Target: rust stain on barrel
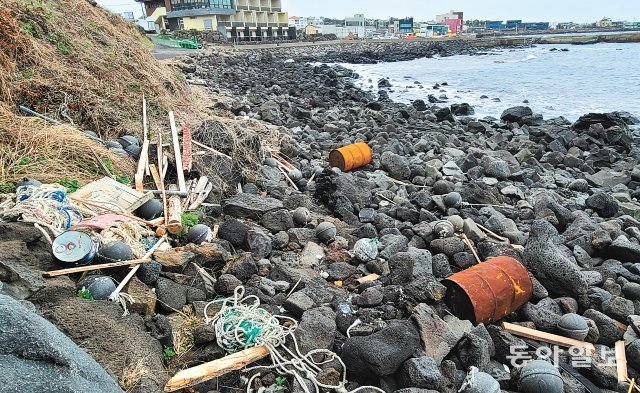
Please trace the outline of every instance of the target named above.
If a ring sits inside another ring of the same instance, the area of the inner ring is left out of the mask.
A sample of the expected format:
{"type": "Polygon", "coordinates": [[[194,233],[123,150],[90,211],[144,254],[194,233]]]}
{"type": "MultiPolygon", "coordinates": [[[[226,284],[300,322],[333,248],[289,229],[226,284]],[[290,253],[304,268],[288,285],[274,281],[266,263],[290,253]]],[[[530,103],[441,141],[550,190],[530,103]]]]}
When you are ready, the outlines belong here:
{"type": "Polygon", "coordinates": [[[512,257],[500,256],[479,264],[468,269],[457,273],[447,278],[444,283],[447,287],[446,302],[457,317],[470,320],[475,323],[489,323],[500,319],[519,308],[530,299],[533,289],[533,284],[525,267],[512,257]]]}

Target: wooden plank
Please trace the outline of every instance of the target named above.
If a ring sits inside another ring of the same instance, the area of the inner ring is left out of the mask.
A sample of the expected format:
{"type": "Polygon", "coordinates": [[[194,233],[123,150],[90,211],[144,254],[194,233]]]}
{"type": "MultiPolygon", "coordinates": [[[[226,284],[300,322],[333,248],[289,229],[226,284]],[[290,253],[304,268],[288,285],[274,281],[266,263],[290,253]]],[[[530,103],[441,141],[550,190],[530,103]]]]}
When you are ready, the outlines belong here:
{"type": "Polygon", "coordinates": [[[156,165],[154,164],[150,164],[149,166],[151,174],[154,180],[155,185],[159,192],[160,193],[162,193],[161,187],[160,176],[156,165]]]}
{"type": "Polygon", "coordinates": [[[627,382],[628,380],[627,359],[626,361],[625,345],[624,341],[617,341],[615,344],[615,350],[616,362],[617,376],[618,382],[627,382]]]}
{"type": "Polygon", "coordinates": [[[147,166],[148,160],[149,140],[145,140],[141,149],[141,152],[136,173],[134,177],[135,183],[135,188],[137,192],[142,192],[143,188],[145,169],[147,166]]]}
{"type": "Polygon", "coordinates": [[[517,325],[505,322],[503,322],[502,325],[505,331],[515,335],[529,338],[537,341],[541,341],[565,347],[580,347],[584,348],[591,353],[595,353],[595,348],[593,344],[557,335],[532,329],[517,325]]]}
{"type": "MultiPolygon", "coordinates": [[[[177,234],[181,232],[183,228],[181,220],[182,209],[181,205],[180,196],[172,196],[169,198],[168,209],[168,217],[167,230],[172,234],[177,234]]],[[[178,186],[172,184],[168,186],[169,190],[177,190],[178,186]]]]}
{"type": "MultiPolygon", "coordinates": [[[[159,190],[161,191],[165,223],[164,221],[165,228],[168,223],[168,206],[167,199],[165,191],[164,178],[164,174],[159,174],[160,183],[159,186],[159,190]]],[[[162,134],[158,132],[157,140],[158,152],[157,150],[158,156],[158,165],[160,168],[163,164],[164,158],[162,144],[162,134]]]]}
{"type": "Polygon", "coordinates": [[[192,139],[191,132],[189,128],[185,127],[182,134],[183,138],[183,169],[190,173],[192,167],[192,139]]]}
{"type": "MultiPolygon", "coordinates": [[[[147,110],[146,99],[144,93],[143,94],[142,101],[143,119],[143,140],[148,142],[149,138],[148,125],[147,110]]],[[[149,162],[148,155],[148,149],[147,152],[145,164],[145,173],[148,177],[150,174],[149,162]]]]}
{"type": "Polygon", "coordinates": [[[177,129],[176,128],[174,115],[172,111],[169,112],[169,117],[171,129],[176,169],[177,170],[178,186],[180,191],[187,191],[186,186],[184,175],[184,170],[183,170],[181,153],[178,135],[177,129]]]}
{"type": "Polygon", "coordinates": [[[269,350],[264,346],[257,346],[226,356],[222,358],[187,369],[180,371],[168,381],[164,388],[164,392],[172,392],[202,383],[225,374],[232,371],[238,370],[249,364],[269,356],[269,350]]]}
{"type": "Polygon", "coordinates": [[[136,265],[151,261],[150,257],[145,259],[139,259],[109,263],[94,265],[90,265],[72,268],[69,268],[46,272],[43,272],[42,275],[47,278],[75,273],[88,271],[104,269],[123,266],[127,266],[136,265]]]}
{"type": "Polygon", "coordinates": [[[206,199],[211,192],[213,188],[213,184],[209,182],[208,182],[204,190],[198,193],[197,197],[189,207],[188,209],[190,210],[194,210],[198,208],[206,199]]]}
{"type": "Polygon", "coordinates": [[[109,177],[104,177],[82,187],[68,196],[71,198],[91,202],[103,207],[108,211],[120,213],[125,212],[132,212],[144,203],[153,198],[153,194],[145,194],[137,191],[109,177]]]}
{"type": "Polygon", "coordinates": [[[147,111],[146,99],[144,94],[143,92],[142,101],[143,121],[143,137],[146,141],[149,137],[148,132],[147,111]]]}

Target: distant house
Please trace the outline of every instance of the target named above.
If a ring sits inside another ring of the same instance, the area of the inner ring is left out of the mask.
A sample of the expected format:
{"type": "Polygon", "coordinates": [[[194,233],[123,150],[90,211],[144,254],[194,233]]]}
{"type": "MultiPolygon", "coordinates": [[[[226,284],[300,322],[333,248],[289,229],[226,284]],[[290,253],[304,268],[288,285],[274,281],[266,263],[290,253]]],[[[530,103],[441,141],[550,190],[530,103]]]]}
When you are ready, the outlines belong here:
{"type": "Polygon", "coordinates": [[[457,34],[461,33],[464,27],[464,23],[463,12],[458,11],[458,12],[452,10],[446,14],[441,14],[436,16],[436,22],[439,24],[443,24],[448,26],[450,33],[457,34]]]}
{"type": "Polygon", "coordinates": [[[135,0],[144,4],[148,18],[161,15],[162,19],[158,25],[171,30],[216,30],[228,38],[240,40],[288,39],[296,36],[295,28],[290,29],[288,13],[282,10],[282,0],[135,0]]]}
{"type": "Polygon", "coordinates": [[[309,24],[304,29],[304,34],[309,36],[314,35],[322,34],[322,26],[318,26],[309,24]]]}

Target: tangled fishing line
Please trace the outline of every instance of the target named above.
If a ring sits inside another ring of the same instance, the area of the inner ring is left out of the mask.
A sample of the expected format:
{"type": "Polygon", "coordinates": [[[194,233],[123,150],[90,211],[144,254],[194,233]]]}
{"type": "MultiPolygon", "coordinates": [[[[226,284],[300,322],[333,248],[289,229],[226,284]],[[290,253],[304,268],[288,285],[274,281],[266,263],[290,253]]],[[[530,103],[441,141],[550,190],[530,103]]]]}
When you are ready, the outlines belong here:
{"type": "MultiPolygon", "coordinates": [[[[370,389],[385,393],[382,389],[371,386],[361,386],[349,392],[346,388],[346,366],[338,355],[331,351],[324,349],[313,350],[303,355],[300,351],[297,341],[293,333],[297,327],[297,322],[292,318],[280,315],[273,315],[261,307],[259,299],[255,295],[244,296],[244,287],[240,286],[234,290],[233,297],[218,299],[208,303],[204,310],[206,324],[211,324],[214,328],[218,345],[230,354],[255,346],[265,346],[270,352],[272,366],[257,366],[248,368],[244,371],[250,371],[260,369],[274,369],[280,373],[293,376],[306,393],[311,393],[304,379],[311,381],[316,393],[322,388],[335,390],[339,393],[353,393],[365,389],[370,389]],[[321,366],[334,360],[338,361],[342,367],[342,375],[341,382],[337,385],[322,384],[317,378],[318,374],[322,371],[321,366]],[[208,316],[207,309],[211,306],[221,308],[212,318],[208,316]],[[314,359],[314,355],[324,355],[326,360],[318,361],[314,359]],[[293,350],[289,349],[285,344],[289,337],[293,345],[293,350]]],[[[261,374],[257,373],[248,380],[247,393],[251,392],[251,383],[261,374]]]]}
{"type": "Polygon", "coordinates": [[[17,219],[22,222],[31,223],[42,232],[45,238],[52,244],[51,236],[41,227],[49,229],[54,236],[57,236],[82,220],[83,216],[75,205],[67,196],[66,189],[56,184],[51,185],[27,186],[21,186],[17,188],[16,193],[15,202],[10,200],[6,201],[0,205],[0,219],[17,219]]]}

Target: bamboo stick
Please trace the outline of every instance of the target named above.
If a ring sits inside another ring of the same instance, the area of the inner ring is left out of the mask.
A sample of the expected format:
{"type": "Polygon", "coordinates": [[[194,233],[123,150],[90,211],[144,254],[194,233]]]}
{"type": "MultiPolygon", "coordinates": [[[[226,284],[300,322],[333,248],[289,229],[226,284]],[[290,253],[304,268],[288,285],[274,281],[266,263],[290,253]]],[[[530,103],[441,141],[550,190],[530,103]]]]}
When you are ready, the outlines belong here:
{"type": "MultiPolygon", "coordinates": [[[[140,266],[140,264],[135,265],[120,283],[116,289],[109,295],[109,300],[114,301],[118,298],[119,293],[121,292],[124,287],[131,279],[136,273],[140,266]]],[[[167,237],[161,237],[147,252],[141,259],[150,259],[153,254],[159,247],[161,245],[166,241],[167,237]]]]}
{"type": "Polygon", "coordinates": [[[227,158],[231,160],[233,158],[219,151],[201,143],[196,141],[192,139],[192,143],[197,146],[201,148],[209,151],[213,153],[227,158]]]}
{"type": "Polygon", "coordinates": [[[78,267],[56,270],[42,273],[43,276],[48,278],[57,276],[89,271],[96,270],[104,269],[123,266],[128,266],[140,264],[151,261],[151,259],[137,259],[126,261],[115,262],[95,265],[90,265],[78,267]]]}

